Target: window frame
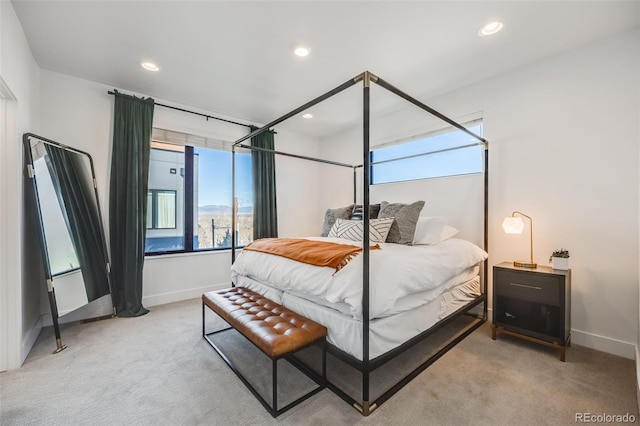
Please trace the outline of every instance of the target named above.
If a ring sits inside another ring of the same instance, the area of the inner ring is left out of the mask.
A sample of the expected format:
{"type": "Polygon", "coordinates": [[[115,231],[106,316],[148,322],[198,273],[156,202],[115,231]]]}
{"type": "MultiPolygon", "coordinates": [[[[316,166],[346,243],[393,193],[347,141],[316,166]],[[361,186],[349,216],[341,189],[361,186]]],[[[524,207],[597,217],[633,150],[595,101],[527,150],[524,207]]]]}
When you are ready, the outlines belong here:
{"type": "MultiPolygon", "coordinates": [[[[392,184],[415,181],[419,180],[432,179],[460,176],[482,173],[484,172],[484,161],[480,162],[481,171],[472,171],[461,173],[444,174],[433,176],[419,177],[408,179],[402,179],[384,182],[374,183],[375,175],[374,166],[382,164],[391,163],[414,158],[422,157],[474,147],[483,145],[479,142],[475,142],[458,146],[439,149],[431,151],[412,154],[396,158],[374,161],[374,153],[376,150],[398,146],[456,132],[459,129],[452,129],[448,127],[431,131],[395,141],[391,143],[383,143],[371,149],[369,153],[369,158],[370,162],[369,169],[371,186],[376,185],[392,184]]],[[[483,118],[477,118],[463,123],[464,128],[470,128],[480,126],[481,131],[479,136],[482,136],[483,130],[483,118]]]]}

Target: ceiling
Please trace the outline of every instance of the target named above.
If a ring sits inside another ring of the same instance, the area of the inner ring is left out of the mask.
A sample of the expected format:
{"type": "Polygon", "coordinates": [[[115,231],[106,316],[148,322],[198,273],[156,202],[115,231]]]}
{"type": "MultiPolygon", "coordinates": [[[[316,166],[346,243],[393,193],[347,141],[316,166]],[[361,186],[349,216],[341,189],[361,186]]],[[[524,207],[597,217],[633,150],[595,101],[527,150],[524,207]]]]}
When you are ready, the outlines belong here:
{"type": "MultiPolygon", "coordinates": [[[[261,1],[47,1],[13,0],[12,4],[22,25],[35,59],[40,68],[106,84],[113,87],[199,108],[243,121],[265,124],[367,70],[426,103],[431,97],[611,35],[640,27],[640,3],[636,1],[505,1],[293,1],[283,2],[261,1]],[[503,31],[491,37],[478,37],[480,26],[497,19],[505,23],[503,31]],[[300,42],[311,47],[311,54],[305,58],[294,57],[292,50],[300,42]],[[153,74],[139,67],[142,61],[154,61],[161,70],[153,74]]],[[[310,121],[295,116],[281,125],[293,130],[322,137],[342,129],[360,114],[359,91],[343,106],[316,108],[310,121]]],[[[376,106],[379,111],[393,109],[395,100],[390,96],[376,106]]]]}

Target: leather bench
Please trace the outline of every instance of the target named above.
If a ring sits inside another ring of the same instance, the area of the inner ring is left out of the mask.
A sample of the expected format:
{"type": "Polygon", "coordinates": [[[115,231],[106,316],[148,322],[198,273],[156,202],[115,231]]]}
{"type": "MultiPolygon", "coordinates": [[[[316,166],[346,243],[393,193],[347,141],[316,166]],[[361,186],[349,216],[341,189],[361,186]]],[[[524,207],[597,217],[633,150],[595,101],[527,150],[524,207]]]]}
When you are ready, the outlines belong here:
{"type": "Polygon", "coordinates": [[[323,389],[326,384],[326,342],[327,328],[292,311],[251,290],[241,287],[233,287],[202,294],[203,336],[256,397],[274,417],[289,409],[323,389]],[[207,333],[205,329],[205,306],[210,309],[251,342],[272,360],[272,405],[270,405],[240,373],[209,336],[230,329],[228,328],[207,333]],[[318,384],[318,387],[279,410],[277,400],[277,361],[314,344],[319,344],[322,351],[322,376],[301,368],[296,363],[292,363],[318,384]]]}

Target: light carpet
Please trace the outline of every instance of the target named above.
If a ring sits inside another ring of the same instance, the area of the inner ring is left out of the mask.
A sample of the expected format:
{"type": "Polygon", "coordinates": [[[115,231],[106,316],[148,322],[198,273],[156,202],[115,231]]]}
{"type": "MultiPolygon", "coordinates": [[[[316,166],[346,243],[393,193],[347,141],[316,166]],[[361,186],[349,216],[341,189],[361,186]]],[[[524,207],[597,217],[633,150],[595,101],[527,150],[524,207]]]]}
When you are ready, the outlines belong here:
{"type": "Polygon", "coordinates": [[[634,361],[578,346],[569,347],[566,364],[559,361],[555,350],[508,336],[492,341],[488,323],[473,333],[367,417],[362,416],[333,393],[326,389],[276,419],[272,418],[201,336],[201,304],[199,299],[152,307],[149,314],[136,318],[116,318],[83,324],[62,325],[62,337],[67,349],[57,354],[51,353],[55,346],[52,329],[44,329],[22,368],[0,374],[0,424],[5,425],[288,425],[525,425],[548,425],[575,424],[576,413],[618,415],[631,414],[638,421],[634,361]]]}

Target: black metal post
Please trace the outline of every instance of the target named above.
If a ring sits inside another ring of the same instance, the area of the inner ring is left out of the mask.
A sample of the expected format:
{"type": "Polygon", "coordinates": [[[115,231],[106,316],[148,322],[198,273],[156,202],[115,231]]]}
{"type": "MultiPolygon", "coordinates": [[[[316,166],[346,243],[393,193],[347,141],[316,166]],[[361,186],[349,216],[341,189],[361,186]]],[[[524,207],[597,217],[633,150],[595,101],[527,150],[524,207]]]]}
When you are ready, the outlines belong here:
{"type": "Polygon", "coordinates": [[[277,155],[281,155],[289,157],[301,159],[327,164],[345,167],[350,167],[348,168],[355,167],[350,164],[321,159],[317,158],[284,152],[260,147],[252,146],[244,144],[239,144],[235,146],[251,150],[253,150],[272,153],[277,155]]]}
{"type": "Polygon", "coordinates": [[[274,358],[272,361],[272,408],[274,413],[277,413],[278,410],[277,405],[277,376],[278,378],[277,369],[277,363],[278,359],[274,358]]]}
{"type": "Polygon", "coordinates": [[[369,402],[369,381],[370,377],[369,364],[369,310],[370,294],[369,289],[370,267],[370,251],[369,230],[370,222],[369,213],[370,193],[369,189],[370,161],[370,85],[371,77],[369,72],[365,72],[363,80],[363,144],[362,148],[363,160],[363,268],[363,294],[362,298],[363,332],[363,378],[362,382],[363,406],[363,414],[368,415],[370,411],[369,402]]]}
{"type": "MultiPolygon", "coordinates": [[[[484,210],[484,250],[488,252],[488,210],[489,202],[488,198],[489,188],[489,149],[488,142],[485,142],[484,147],[484,210]]],[[[487,297],[488,275],[489,271],[488,264],[488,260],[485,259],[484,264],[484,271],[483,276],[482,291],[485,297],[483,312],[484,318],[488,319],[488,302],[487,297]]]]}
{"type": "Polygon", "coordinates": [[[231,255],[232,265],[235,261],[236,257],[236,238],[235,234],[236,224],[235,199],[236,186],[235,153],[235,144],[232,148],[232,184],[232,209],[231,232],[231,255]]]}
{"type": "Polygon", "coordinates": [[[326,367],[326,361],[327,345],[326,338],[327,337],[323,338],[321,346],[322,350],[322,385],[324,388],[327,384],[326,367]]]}
{"type": "Polygon", "coordinates": [[[53,353],[58,353],[66,348],[66,345],[62,344],[61,335],[58,318],[59,318],[59,314],[57,308],[57,304],[55,296],[55,290],[54,290],[52,281],[49,277],[47,280],[48,294],[52,316],[52,320],[56,342],[56,349],[53,353]]]}
{"type": "Polygon", "coordinates": [[[353,203],[356,204],[357,202],[357,171],[356,167],[353,167],[353,203]]]}

